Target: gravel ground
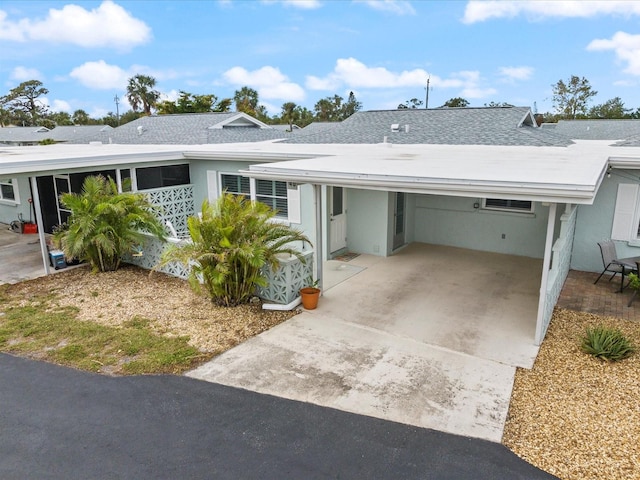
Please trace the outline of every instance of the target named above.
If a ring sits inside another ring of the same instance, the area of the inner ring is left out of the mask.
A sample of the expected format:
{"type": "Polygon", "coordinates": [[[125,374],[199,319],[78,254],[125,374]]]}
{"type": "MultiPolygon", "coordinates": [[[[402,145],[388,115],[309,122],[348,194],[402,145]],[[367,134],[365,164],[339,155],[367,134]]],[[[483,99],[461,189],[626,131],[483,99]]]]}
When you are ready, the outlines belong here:
{"type": "MultiPolygon", "coordinates": [[[[640,479],[640,352],[621,362],[606,363],[580,352],[581,339],[587,327],[604,324],[618,327],[640,347],[640,324],[626,320],[599,317],[593,314],[557,309],[532,371],[520,368],[516,375],[503,443],[522,458],[561,479],[592,480],[640,479]]],[[[137,315],[149,319],[157,332],[167,335],[185,335],[190,337],[190,343],[205,353],[216,355],[292,317],[296,312],[263,311],[259,306],[244,306],[233,308],[218,308],[207,299],[193,293],[185,281],[159,273],[152,273],[127,265],[116,272],[92,274],[87,267],[82,266],[49,276],[8,286],[10,293],[26,299],[52,292],[57,294],[57,301],[62,305],[70,305],[79,308],[79,318],[108,325],[117,325],[137,315]]]]}
{"type": "Polygon", "coordinates": [[[621,362],[603,362],[581,352],[580,345],[586,328],[602,324],[618,328],[640,348],[640,323],[620,319],[600,317],[593,314],[557,309],[532,371],[520,368],[516,375],[509,413],[502,442],[522,458],[561,479],[590,480],[640,479],[640,352],[621,362]]]}
{"type": "Polygon", "coordinates": [[[189,343],[205,353],[215,355],[221,353],[251,337],[292,317],[297,312],[285,311],[263,311],[260,305],[247,305],[230,308],[217,307],[207,298],[194,293],[186,281],[157,272],[152,273],[134,266],[126,265],[115,272],[93,274],[88,266],[83,265],[62,272],[9,286],[9,293],[27,299],[49,293],[55,293],[57,303],[62,306],[76,306],[79,310],[78,319],[116,326],[136,316],[147,318],[156,332],[166,335],[186,336],[190,338],[189,343]]]}

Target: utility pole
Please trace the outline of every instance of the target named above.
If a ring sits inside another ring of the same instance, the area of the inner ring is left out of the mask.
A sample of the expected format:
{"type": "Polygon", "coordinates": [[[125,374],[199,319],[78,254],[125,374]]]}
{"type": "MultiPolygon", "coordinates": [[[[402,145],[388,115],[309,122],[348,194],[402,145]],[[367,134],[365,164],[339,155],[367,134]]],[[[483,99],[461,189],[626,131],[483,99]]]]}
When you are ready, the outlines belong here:
{"type": "Polygon", "coordinates": [[[119,121],[120,123],[119,116],[119,98],[116,93],[114,99],[116,106],[116,112],[117,122],[117,126],[119,126],[119,121]]]}
{"type": "Polygon", "coordinates": [[[429,92],[430,76],[429,76],[427,80],[426,94],[425,109],[428,109],[429,96],[429,92]]]}

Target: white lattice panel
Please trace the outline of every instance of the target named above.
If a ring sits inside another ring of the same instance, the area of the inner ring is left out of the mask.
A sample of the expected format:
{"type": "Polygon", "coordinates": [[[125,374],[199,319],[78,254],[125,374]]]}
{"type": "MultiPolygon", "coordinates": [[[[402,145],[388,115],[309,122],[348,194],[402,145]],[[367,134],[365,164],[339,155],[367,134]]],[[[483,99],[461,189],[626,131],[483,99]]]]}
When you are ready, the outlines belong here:
{"type": "Polygon", "coordinates": [[[274,272],[270,267],[263,270],[269,282],[267,287],[258,289],[258,296],[267,301],[280,304],[288,304],[295,300],[299,295],[299,290],[308,284],[308,279],[313,276],[313,252],[309,251],[303,256],[304,262],[293,256],[280,261],[279,268],[274,272]]]}
{"type": "Polygon", "coordinates": [[[559,297],[570,268],[570,263],[576,224],[577,213],[577,209],[574,205],[571,210],[562,215],[560,234],[553,247],[552,268],[550,272],[545,298],[544,314],[543,321],[543,336],[547,329],[553,314],[553,310],[559,297]]]}
{"type": "Polygon", "coordinates": [[[188,236],[187,221],[187,217],[195,215],[195,209],[193,189],[193,185],[180,185],[182,186],[166,187],[140,192],[146,195],[150,203],[160,209],[160,216],[161,222],[170,221],[177,232],[179,237],[184,237],[188,236]]]}

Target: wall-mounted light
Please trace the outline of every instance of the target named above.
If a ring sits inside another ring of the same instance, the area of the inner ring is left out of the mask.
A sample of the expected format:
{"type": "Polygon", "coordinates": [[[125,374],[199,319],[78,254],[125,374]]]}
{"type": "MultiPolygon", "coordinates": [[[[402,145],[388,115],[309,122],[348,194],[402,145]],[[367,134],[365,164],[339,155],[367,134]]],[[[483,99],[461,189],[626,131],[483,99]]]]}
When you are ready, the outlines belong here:
{"type": "Polygon", "coordinates": [[[608,167],[607,174],[607,178],[610,178],[611,176],[612,167],[610,164],[608,167]]]}

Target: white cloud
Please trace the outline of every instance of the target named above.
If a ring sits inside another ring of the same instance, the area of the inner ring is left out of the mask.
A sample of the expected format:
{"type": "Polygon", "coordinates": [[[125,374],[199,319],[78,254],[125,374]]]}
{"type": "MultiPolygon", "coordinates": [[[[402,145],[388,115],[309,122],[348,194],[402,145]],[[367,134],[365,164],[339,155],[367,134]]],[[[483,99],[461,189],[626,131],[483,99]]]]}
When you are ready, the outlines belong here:
{"type": "Polygon", "coordinates": [[[288,77],[281,73],[279,69],[270,66],[266,66],[253,71],[249,71],[241,67],[234,67],[226,71],[223,75],[226,82],[235,86],[248,86],[257,90],[261,98],[267,99],[280,99],[288,101],[302,101],[305,97],[305,91],[297,84],[289,81],[288,77]]]}
{"type": "Polygon", "coordinates": [[[279,3],[287,7],[291,7],[296,8],[308,10],[320,8],[322,6],[319,0],[262,0],[262,4],[274,4],[279,3]]]}
{"type": "Polygon", "coordinates": [[[601,15],[622,15],[627,16],[640,15],[640,2],[620,0],[597,1],[571,0],[544,0],[509,1],[497,0],[486,1],[472,0],[467,3],[462,21],[468,24],[485,21],[494,18],[512,18],[522,15],[535,19],[539,19],[551,17],[572,18],[586,18],[601,15]]]}
{"type": "Polygon", "coordinates": [[[65,112],[72,113],[72,109],[70,104],[66,101],[57,99],[52,102],[51,106],[51,110],[55,112],[65,112]]]}
{"type": "Polygon", "coordinates": [[[41,73],[37,69],[29,68],[21,66],[17,66],[12,70],[10,77],[11,79],[16,80],[20,82],[25,81],[36,79],[41,79],[42,77],[41,73]]]}
{"type": "Polygon", "coordinates": [[[532,75],[535,70],[531,67],[522,66],[518,67],[503,67],[499,68],[499,75],[506,81],[524,80],[528,80],[532,75]]]}
{"type": "Polygon", "coordinates": [[[99,90],[116,89],[122,90],[126,88],[129,79],[137,74],[149,75],[157,80],[163,80],[175,78],[179,75],[173,70],[163,71],[158,71],[142,65],[133,65],[126,70],[116,65],[107,64],[104,60],[86,62],[70,72],[69,76],[81,83],[85,87],[99,90]]]}
{"type": "Polygon", "coordinates": [[[461,71],[452,73],[448,78],[443,78],[421,69],[407,70],[399,72],[394,72],[382,67],[369,67],[354,58],[338,59],[334,70],[323,78],[312,76],[308,76],[306,80],[306,88],[313,90],[324,90],[331,91],[342,90],[349,91],[359,89],[424,88],[428,78],[430,87],[442,89],[455,89],[460,90],[458,94],[467,98],[483,98],[496,94],[497,90],[482,86],[483,80],[479,71],[461,71]]]}
{"type": "Polygon", "coordinates": [[[640,35],[629,34],[624,32],[616,32],[611,39],[596,39],[590,42],[586,49],[590,51],[604,51],[611,50],[615,52],[617,59],[627,64],[627,66],[624,71],[633,75],[640,75],[640,35]]]}
{"type": "Polygon", "coordinates": [[[89,48],[96,47],[112,47],[118,49],[125,49],[148,42],[151,38],[151,29],[142,21],[135,18],[122,7],[109,0],[105,0],[98,8],[87,10],[81,6],[72,4],[66,5],[60,9],[49,9],[47,17],[43,19],[32,19],[24,18],[17,21],[10,21],[6,12],[0,10],[0,39],[22,42],[31,41],[42,41],[54,43],[67,43],[89,48]]]}
{"type": "Polygon", "coordinates": [[[109,89],[124,89],[130,76],[128,72],[117,66],[108,64],[102,60],[95,62],[87,62],[80,66],[75,68],[71,71],[70,76],[78,81],[83,85],[89,88],[102,90],[109,89]]]}
{"type": "Polygon", "coordinates": [[[410,3],[409,1],[401,0],[362,0],[361,3],[363,3],[375,10],[391,13],[398,15],[415,15],[416,11],[410,3]]]}

